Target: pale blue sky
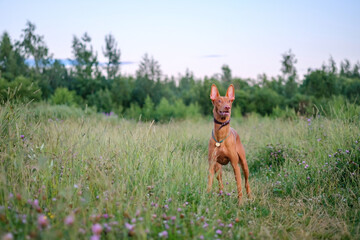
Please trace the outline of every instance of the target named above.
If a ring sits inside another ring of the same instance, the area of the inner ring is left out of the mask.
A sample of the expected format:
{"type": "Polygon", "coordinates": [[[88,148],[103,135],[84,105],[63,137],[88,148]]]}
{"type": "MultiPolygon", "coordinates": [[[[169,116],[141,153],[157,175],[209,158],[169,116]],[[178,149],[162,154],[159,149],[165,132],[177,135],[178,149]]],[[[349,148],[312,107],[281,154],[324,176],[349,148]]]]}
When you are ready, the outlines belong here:
{"type": "Polygon", "coordinates": [[[173,1],[147,0],[117,1],[113,0],[95,1],[86,0],[82,1],[44,1],[34,0],[30,1],[0,0],[0,32],[8,31],[13,39],[18,39],[27,20],[35,23],[38,33],[45,36],[45,41],[54,57],[64,59],[72,57],[71,46],[73,35],[81,36],[85,31],[91,36],[94,49],[98,52],[100,62],[104,60],[101,49],[104,44],[105,34],[112,33],[115,37],[122,52],[121,60],[137,62],[135,64],[122,66],[122,73],[134,74],[143,55],[147,53],[159,61],[163,73],[177,77],[179,73],[184,74],[187,68],[198,77],[209,76],[221,72],[222,64],[229,64],[234,76],[256,78],[257,74],[265,73],[273,77],[280,73],[281,54],[291,48],[298,60],[297,69],[302,76],[309,67],[318,68],[332,56],[337,63],[346,58],[354,63],[360,60],[360,1],[356,0],[335,1],[331,0],[303,1],[218,1],[173,1]]]}

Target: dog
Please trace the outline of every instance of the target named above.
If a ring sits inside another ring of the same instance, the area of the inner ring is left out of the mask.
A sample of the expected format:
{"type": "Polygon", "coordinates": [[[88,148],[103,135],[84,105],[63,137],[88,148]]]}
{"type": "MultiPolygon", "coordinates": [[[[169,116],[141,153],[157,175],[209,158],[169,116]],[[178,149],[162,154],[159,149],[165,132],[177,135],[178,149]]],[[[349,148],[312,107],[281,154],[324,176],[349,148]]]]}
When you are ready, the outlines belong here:
{"type": "Polygon", "coordinates": [[[239,164],[240,163],[245,179],[245,186],[248,197],[251,197],[251,192],[249,182],[249,171],[244,148],[236,131],[232,128],[230,128],[230,121],[232,104],[235,98],[235,90],[232,84],[228,87],[225,97],[220,96],[219,91],[214,83],[211,87],[210,96],[213,106],[214,127],[212,132],[212,136],[209,141],[208,150],[208,159],[209,165],[208,184],[207,191],[210,192],[212,187],[214,175],[217,174],[217,179],[219,183],[219,187],[220,193],[223,189],[222,174],[222,165],[226,165],[230,162],[234,172],[237,186],[239,203],[241,202],[242,198],[241,176],[239,164]]]}

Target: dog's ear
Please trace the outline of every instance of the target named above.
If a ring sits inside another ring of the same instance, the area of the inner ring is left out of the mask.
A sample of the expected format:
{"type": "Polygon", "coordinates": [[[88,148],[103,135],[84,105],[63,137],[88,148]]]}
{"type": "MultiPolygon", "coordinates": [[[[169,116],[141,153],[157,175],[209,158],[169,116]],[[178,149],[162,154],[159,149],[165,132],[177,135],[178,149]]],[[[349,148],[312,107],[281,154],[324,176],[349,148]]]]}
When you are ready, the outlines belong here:
{"type": "Polygon", "coordinates": [[[235,97],[235,92],[233,84],[231,84],[228,88],[226,93],[226,97],[227,97],[232,101],[234,101],[235,97]]]}
{"type": "Polygon", "coordinates": [[[218,97],[220,96],[217,88],[215,84],[212,84],[211,89],[210,95],[210,99],[213,101],[218,97]]]}

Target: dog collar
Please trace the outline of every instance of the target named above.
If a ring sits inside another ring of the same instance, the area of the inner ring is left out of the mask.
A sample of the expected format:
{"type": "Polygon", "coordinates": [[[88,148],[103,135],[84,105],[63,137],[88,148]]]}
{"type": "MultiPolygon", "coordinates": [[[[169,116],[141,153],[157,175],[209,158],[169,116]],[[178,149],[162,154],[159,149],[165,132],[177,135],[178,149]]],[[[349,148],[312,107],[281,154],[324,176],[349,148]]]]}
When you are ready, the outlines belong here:
{"type": "Polygon", "coordinates": [[[216,147],[219,147],[222,142],[227,139],[227,138],[230,134],[230,130],[229,133],[224,139],[223,139],[219,141],[217,141],[214,135],[214,130],[212,130],[212,137],[216,143],[216,145],[215,143],[216,147]]]}
{"type": "Polygon", "coordinates": [[[230,119],[224,122],[221,122],[214,118],[214,122],[221,125],[218,130],[219,130],[223,127],[229,124],[230,123],[230,119]]]}

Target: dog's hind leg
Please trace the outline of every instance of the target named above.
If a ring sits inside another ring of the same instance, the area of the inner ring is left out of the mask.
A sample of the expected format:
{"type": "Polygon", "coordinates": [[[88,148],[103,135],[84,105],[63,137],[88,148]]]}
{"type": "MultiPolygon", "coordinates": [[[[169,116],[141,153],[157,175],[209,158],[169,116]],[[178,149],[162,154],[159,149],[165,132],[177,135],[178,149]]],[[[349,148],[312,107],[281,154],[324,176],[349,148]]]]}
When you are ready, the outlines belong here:
{"type": "Polygon", "coordinates": [[[239,158],[239,162],[243,171],[244,176],[245,180],[245,187],[247,194],[250,199],[251,195],[251,191],[249,181],[249,170],[248,165],[246,160],[245,151],[239,139],[239,140],[237,143],[237,153],[239,158]]]}

